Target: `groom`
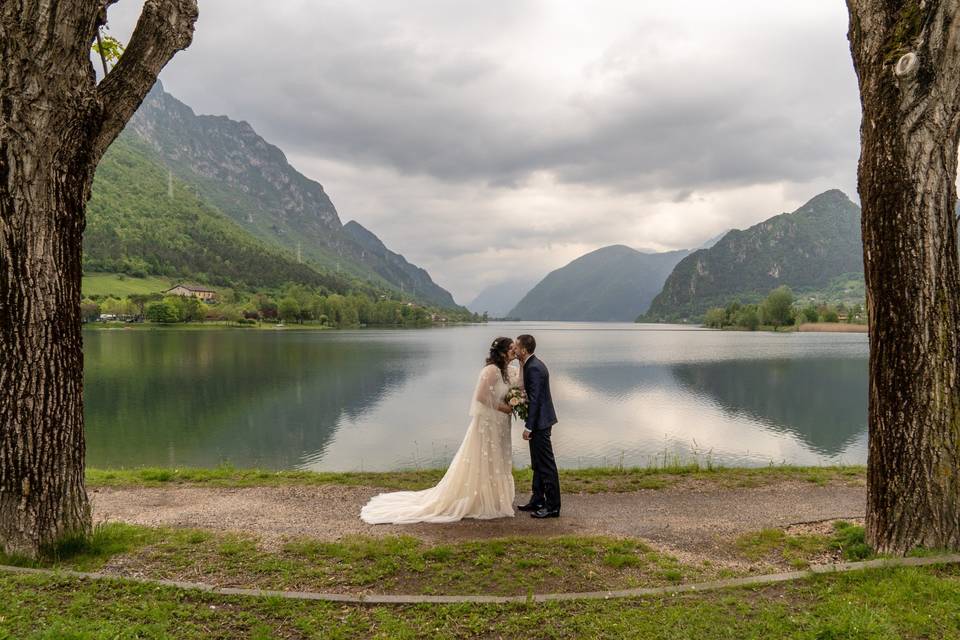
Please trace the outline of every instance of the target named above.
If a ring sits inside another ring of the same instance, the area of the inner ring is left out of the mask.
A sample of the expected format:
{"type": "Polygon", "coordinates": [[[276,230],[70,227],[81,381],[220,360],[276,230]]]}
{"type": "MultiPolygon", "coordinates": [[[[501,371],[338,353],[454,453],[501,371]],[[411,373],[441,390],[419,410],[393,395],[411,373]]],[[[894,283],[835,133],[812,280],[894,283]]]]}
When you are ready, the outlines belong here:
{"type": "Polygon", "coordinates": [[[532,495],[528,504],[517,507],[522,511],[530,512],[532,517],[538,519],[559,517],[561,504],[558,471],[551,443],[552,428],[557,421],[549,384],[549,373],[545,364],[535,356],[536,342],[532,335],[519,335],[514,343],[517,356],[523,369],[523,381],[529,405],[523,436],[529,443],[533,473],[532,495]]]}

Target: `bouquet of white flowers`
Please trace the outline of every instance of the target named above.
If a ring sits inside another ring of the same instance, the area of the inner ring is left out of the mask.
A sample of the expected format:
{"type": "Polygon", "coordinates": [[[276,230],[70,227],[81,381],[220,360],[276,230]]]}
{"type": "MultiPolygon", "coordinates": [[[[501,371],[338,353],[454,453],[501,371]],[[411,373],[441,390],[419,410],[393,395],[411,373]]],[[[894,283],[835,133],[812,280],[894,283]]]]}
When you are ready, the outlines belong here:
{"type": "Polygon", "coordinates": [[[520,420],[525,421],[528,415],[528,400],[525,391],[519,387],[511,387],[506,396],[506,402],[511,408],[513,412],[520,420]]]}

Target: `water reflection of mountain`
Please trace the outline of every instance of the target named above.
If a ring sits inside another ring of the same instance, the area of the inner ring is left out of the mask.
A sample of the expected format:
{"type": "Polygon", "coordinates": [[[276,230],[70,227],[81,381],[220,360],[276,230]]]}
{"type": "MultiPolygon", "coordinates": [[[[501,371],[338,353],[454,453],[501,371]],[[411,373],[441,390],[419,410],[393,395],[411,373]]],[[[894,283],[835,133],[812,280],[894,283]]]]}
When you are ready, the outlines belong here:
{"type": "Polygon", "coordinates": [[[675,383],[669,368],[661,365],[643,365],[627,363],[615,363],[611,364],[582,365],[565,368],[563,372],[580,384],[611,399],[622,399],[645,389],[672,387],[675,383]]]}
{"type": "Polygon", "coordinates": [[[866,359],[856,358],[798,359],[784,360],[743,360],[675,365],[671,368],[676,381],[693,393],[708,397],[732,414],[746,413],[770,428],[789,433],[815,451],[830,456],[840,455],[854,439],[866,431],[868,379],[866,359]]]}
{"type": "Polygon", "coordinates": [[[161,465],[210,466],[227,460],[235,465],[286,468],[298,465],[304,454],[316,455],[327,447],[343,417],[357,418],[408,378],[420,356],[415,345],[365,340],[350,341],[311,333],[288,333],[199,331],[131,332],[88,332],[85,336],[86,375],[85,384],[88,459],[91,465],[161,465]]]}

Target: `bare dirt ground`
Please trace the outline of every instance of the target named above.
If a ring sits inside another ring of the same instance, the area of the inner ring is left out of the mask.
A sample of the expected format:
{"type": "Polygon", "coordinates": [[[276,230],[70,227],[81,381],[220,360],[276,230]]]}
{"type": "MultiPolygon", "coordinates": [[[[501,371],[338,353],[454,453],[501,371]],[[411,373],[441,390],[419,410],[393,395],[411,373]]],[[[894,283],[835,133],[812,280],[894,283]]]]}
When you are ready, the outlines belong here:
{"type": "Polygon", "coordinates": [[[723,554],[730,540],[741,534],[766,528],[838,519],[858,519],[864,516],[865,491],[864,487],[835,484],[823,486],[796,481],[751,488],[701,488],[689,486],[624,493],[564,495],[561,518],[537,521],[518,511],[516,517],[487,521],[467,520],[452,524],[368,525],[359,520],[360,507],[379,489],[333,485],[237,488],[179,487],[149,488],[98,488],[91,491],[95,521],[120,521],[151,526],[185,527],[250,533],[261,537],[267,547],[280,540],[298,537],[337,540],[350,535],[380,536],[406,534],[434,543],[518,536],[600,535],[644,539],[663,549],[682,555],[723,554]]]}

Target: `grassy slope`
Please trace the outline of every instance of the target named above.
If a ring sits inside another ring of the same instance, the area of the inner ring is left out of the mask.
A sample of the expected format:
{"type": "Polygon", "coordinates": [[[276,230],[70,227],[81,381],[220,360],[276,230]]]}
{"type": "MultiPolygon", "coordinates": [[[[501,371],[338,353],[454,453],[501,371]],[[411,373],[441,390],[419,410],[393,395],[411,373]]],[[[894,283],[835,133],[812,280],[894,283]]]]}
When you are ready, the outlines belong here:
{"type": "Polygon", "coordinates": [[[168,278],[151,276],[141,278],[137,278],[114,273],[88,273],[83,276],[82,287],[83,296],[105,296],[124,297],[134,294],[147,294],[158,293],[170,288],[172,284],[168,278]]]}

